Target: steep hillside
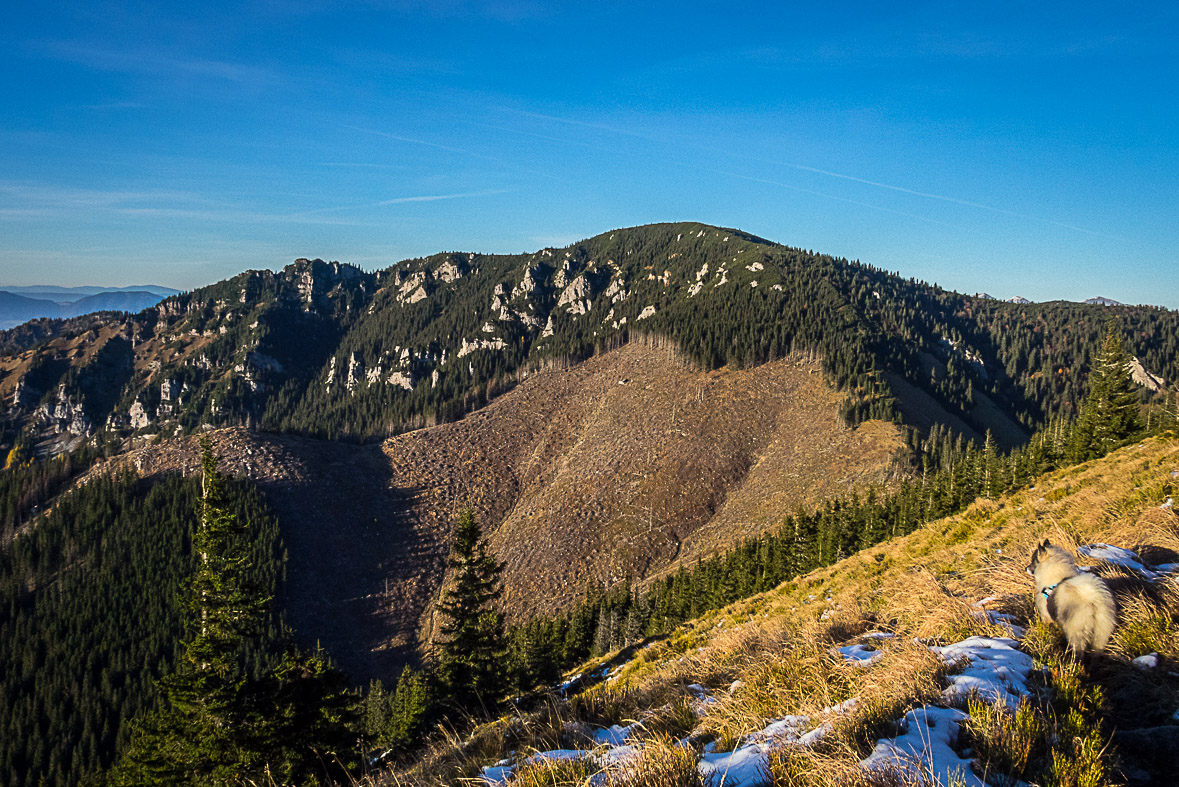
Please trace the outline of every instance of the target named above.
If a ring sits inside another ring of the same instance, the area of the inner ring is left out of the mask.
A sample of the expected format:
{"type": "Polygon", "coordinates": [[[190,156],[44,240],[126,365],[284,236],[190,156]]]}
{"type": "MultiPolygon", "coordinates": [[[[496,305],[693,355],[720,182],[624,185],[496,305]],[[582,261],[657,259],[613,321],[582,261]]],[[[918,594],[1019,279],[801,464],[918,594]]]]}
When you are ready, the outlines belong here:
{"type": "Polygon", "coordinates": [[[693,560],[770,527],[789,507],[812,505],[857,484],[884,482],[903,443],[894,425],[872,422],[853,430],[839,422],[839,395],[824,383],[817,363],[799,358],[776,361],[748,370],[693,371],[672,349],[631,344],[566,370],[540,371],[488,406],[461,421],[408,433],[385,442],[397,485],[419,490],[412,502],[415,516],[445,534],[458,510],[469,502],[477,507],[498,557],[505,562],[506,606],[515,615],[563,608],[580,599],[587,589],[612,585],[628,576],[638,580],[682,560],[693,560]]]}
{"type": "Polygon", "coordinates": [[[371,784],[444,784],[475,777],[503,785],[574,784],[733,784],[741,787],[834,784],[860,786],[1036,783],[1165,785],[1173,783],[1179,748],[1179,638],[1179,521],[1172,502],[1179,487],[1179,442],[1152,438],[1094,462],[1055,472],[1001,501],[981,500],[963,512],[700,618],[664,636],[583,665],[551,695],[526,702],[512,716],[481,726],[466,738],[438,738],[410,763],[371,778],[371,784]],[[1065,547],[1111,586],[1119,603],[1118,624],[1106,656],[1083,670],[1066,651],[1059,628],[1034,620],[1031,581],[1023,571],[1032,547],[1045,537],[1065,547]]]}
{"type": "MultiPolygon", "coordinates": [[[[631,577],[636,580],[727,547],[774,524],[785,509],[816,504],[857,485],[886,481],[902,443],[895,425],[869,421],[853,431],[838,419],[839,395],[824,382],[815,362],[800,358],[773,362],[750,370],[693,371],[671,349],[631,344],[573,367],[537,372],[485,408],[460,421],[406,433],[379,445],[364,446],[233,429],[211,432],[225,472],[250,478],[267,494],[277,512],[289,558],[284,604],[293,627],[310,645],[320,640],[355,678],[390,677],[418,643],[419,627],[430,628],[429,609],[440,588],[455,514],[468,503],[475,505],[500,559],[507,563],[505,607],[516,617],[567,608],[590,590],[631,577]]],[[[93,468],[91,476],[130,466],[144,477],[197,472],[196,438],[180,438],[134,450],[93,468]]]]}
{"type": "Polygon", "coordinates": [[[529,370],[574,362],[645,336],[671,339],[698,369],[747,368],[802,351],[820,358],[826,377],[845,395],[841,407],[847,423],[907,416],[918,426],[941,421],[974,438],[990,429],[1002,445],[1015,445],[1054,415],[1071,412],[1084,389],[1084,354],[1109,316],[1120,319],[1145,372],[1166,381],[1178,376],[1179,315],[1162,309],[1071,304],[1010,304],[963,296],[863,265],[780,245],[733,230],[683,222],[616,230],[566,247],[519,255],[443,254],[405,261],[373,274],[346,264],[301,259],[279,272],[252,271],[193,292],[174,296],[137,315],[42,323],[0,335],[0,398],[4,401],[3,443],[26,440],[53,454],[94,435],[109,441],[196,429],[200,425],[258,425],[270,430],[370,442],[425,425],[456,420],[517,383],[529,370]]]}

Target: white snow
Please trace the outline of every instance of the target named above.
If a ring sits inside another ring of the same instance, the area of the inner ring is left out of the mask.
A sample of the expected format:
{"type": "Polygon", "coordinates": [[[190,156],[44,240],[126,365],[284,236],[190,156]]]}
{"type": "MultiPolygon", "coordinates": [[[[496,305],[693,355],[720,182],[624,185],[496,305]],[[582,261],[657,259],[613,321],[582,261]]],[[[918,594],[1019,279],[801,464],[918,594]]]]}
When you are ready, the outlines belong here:
{"type": "Polygon", "coordinates": [[[613,747],[621,746],[634,731],[637,725],[633,724],[625,727],[615,724],[610,727],[596,730],[594,734],[594,740],[597,745],[607,745],[613,747]]]}
{"type": "Polygon", "coordinates": [[[837,648],[838,653],[847,661],[861,667],[867,667],[880,660],[883,656],[883,651],[861,644],[854,644],[849,646],[845,646],[837,648]]]}
{"type": "Polygon", "coordinates": [[[730,787],[750,787],[767,784],[769,780],[769,763],[768,754],[770,747],[765,744],[753,744],[723,753],[707,753],[703,755],[697,767],[704,779],[730,787]]]}
{"type": "Polygon", "coordinates": [[[962,671],[949,677],[949,685],[942,694],[949,703],[963,702],[972,690],[994,701],[1002,700],[1013,709],[1018,706],[1020,697],[1029,693],[1026,681],[1034,666],[1032,658],[1018,649],[1015,639],[973,636],[963,641],[942,647],[934,646],[929,648],[948,663],[967,663],[962,671]]]}
{"type": "MultiPolygon", "coordinates": [[[[546,761],[581,760],[591,756],[591,752],[573,749],[559,749],[535,753],[524,760],[519,765],[536,763],[546,761]]],[[[502,760],[494,766],[485,766],[482,770],[482,777],[485,784],[492,785],[504,784],[511,778],[518,766],[510,764],[509,760],[502,760]]]]}
{"type": "Polygon", "coordinates": [[[1084,556],[1105,561],[1105,562],[1131,569],[1150,579],[1158,579],[1158,574],[1144,565],[1137,554],[1131,550],[1106,544],[1098,543],[1078,547],[1078,553],[1084,556]]]}
{"type": "Polygon", "coordinates": [[[1144,670],[1158,668],[1159,656],[1157,652],[1152,653],[1134,658],[1131,663],[1136,667],[1144,670]]]}
{"type": "Polygon", "coordinates": [[[957,740],[960,722],[968,716],[957,708],[923,707],[910,710],[900,724],[906,732],[894,739],[883,739],[878,742],[872,754],[860,763],[865,769],[896,768],[918,778],[925,777],[921,783],[946,787],[958,779],[970,787],[985,787],[984,783],[975,776],[970,767],[970,760],[961,757],[951,748],[957,740]]]}

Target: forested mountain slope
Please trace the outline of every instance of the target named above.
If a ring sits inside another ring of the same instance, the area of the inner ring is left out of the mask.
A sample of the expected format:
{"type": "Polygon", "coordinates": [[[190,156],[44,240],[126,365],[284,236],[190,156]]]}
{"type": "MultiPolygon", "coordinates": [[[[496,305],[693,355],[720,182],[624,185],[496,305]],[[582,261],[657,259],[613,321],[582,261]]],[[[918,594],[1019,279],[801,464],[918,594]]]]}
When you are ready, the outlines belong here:
{"type": "Polygon", "coordinates": [[[779,245],[732,230],[684,222],[617,230],[569,246],[520,255],[440,254],[369,273],[346,264],[300,260],[279,272],[251,271],[212,286],[172,297],[135,316],[44,324],[0,337],[0,386],[7,443],[22,439],[53,453],[96,433],[118,438],[191,430],[201,424],[255,426],[322,437],[372,441],[427,424],[453,420],[513,385],[532,368],[575,362],[643,335],[672,339],[700,369],[746,368],[799,351],[817,355],[829,380],[847,396],[841,406],[848,423],[903,414],[922,425],[944,420],[975,438],[990,428],[1002,444],[1013,444],[1055,414],[1070,412],[1084,389],[1084,348],[1093,343],[1110,315],[1120,319],[1144,368],[1166,381],[1179,375],[1179,317],[1165,309],[1074,304],[1007,304],[951,293],[863,265],[779,245]]]}

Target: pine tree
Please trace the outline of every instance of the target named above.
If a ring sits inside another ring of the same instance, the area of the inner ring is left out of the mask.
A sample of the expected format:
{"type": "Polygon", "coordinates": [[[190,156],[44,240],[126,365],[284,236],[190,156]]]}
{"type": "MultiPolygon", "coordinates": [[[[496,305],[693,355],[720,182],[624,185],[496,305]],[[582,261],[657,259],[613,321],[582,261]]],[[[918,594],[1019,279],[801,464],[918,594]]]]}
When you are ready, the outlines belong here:
{"type": "Polygon", "coordinates": [[[389,721],[383,732],[382,743],[395,749],[403,750],[415,741],[433,710],[434,696],[430,675],[407,666],[403,669],[391,699],[389,721]]]}
{"type": "Polygon", "coordinates": [[[1111,320],[1108,324],[1105,338],[1091,374],[1089,396],[1075,425],[1069,449],[1069,458],[1075,461],[1083,461],[1104,455],[1141,431],[1138,397],[1130,372],[1130,358],[1125,349],[1117,324],[1111,320]]]}
{"type": "Polygon", "coordinates": [[[452,577],[437,606],[444,618],[440,628],[443,638],[438,655],[438,673],[449,699],[461,707],[472,708],[497,700],[506,683],[502,667],[505,648],[502,615],[492,606],[501,593],[499,577],[503,567],[489,551],[472,508],[468,507],[460,513],[449,561],[452,577]]]}

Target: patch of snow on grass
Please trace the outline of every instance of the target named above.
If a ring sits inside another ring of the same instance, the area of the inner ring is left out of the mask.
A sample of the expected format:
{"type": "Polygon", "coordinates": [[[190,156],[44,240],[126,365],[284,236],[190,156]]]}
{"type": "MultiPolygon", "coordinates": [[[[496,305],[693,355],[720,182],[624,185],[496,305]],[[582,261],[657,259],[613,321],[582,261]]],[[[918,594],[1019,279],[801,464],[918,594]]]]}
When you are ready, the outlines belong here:
{"type": "Polygon", "coordinates": [[[696,767],[706,782],[721,783],[727,787],[751,787],[768,783],[769,767],[768,753],[770,749],[766,744],[755,744],[739,748],[731,752],[704,754],[696,767]]]}
{"type": "Polygon", "coordinates": [[[594,740],[596,744],[617,747],[622,745],[633,732],[636,725],[629,725],[625,727],[615,724],[608,728],[597,729],[594,734],[594,740]]]}
{"type": "Polygon", "coordinates": [[[852,663],[860,667],[868,667],[880,660],[883,656],[883,651],[861,644],[854,644],[849,646],[840,647],[836,649],[845,660],[852,663]]]}
{"type": "MultiPolygon", "coordinates": [[[[524,760],[519,764],[532,764],[547,761],[579,760],[591,757],[591,752],[574,749],[559,749],[535,753],[524,760]]],[[[513,775],[517,766],[509,764],[508,760],[503,760],[493,766],[485,766],[482,770],[482,778],[485,784],[492,785],[505,784],[513,775]]]]}
{"type": "Polygon", "coordinates": [[[963,671],[949,677],[949,685],[942,694],[949,703],[963,702],[972,690],[993,701],[1003,700],[1012,709],[1018,706],[1020,698],[1029,693],[1026,681],[1034,666],[1032,658],[1018,649],[1015,639],[973,636],[963,641],[942,647],[934,646],[930,649],[948,663],[967,663],[963,671]]]}
{"type": "Polygon", "coordinates": [[[952,747],[957,741],[960,723],[968,715],[955,708],[923,707],[910,710],[901,722],[904,733],[896,738],[879,740],[871,755],[861,762],[862,767],[869,770],[892,768],[908,773],[925,784],[948,786],[952,784],[964,784],[970,787],[987,787],[971,771],[970,760],[961,758],[952,747]]]}
{"type": "Polygon", "coordinates": [[[1152,653],[1134,658],[1131,663],[1136,667],[1144,670],[1153,669],[1158,667],[1159,658],[1158,653],[1152,653]]]}
{"type": "Polygon", "coordinates": [[[1130,569],[1149,579],[1156,579],[1158,574],[1145,566],[1135,552],[1131,550],[1106,544],[1097,543],[1078,547],[1078,554],[1130,569]]]}

